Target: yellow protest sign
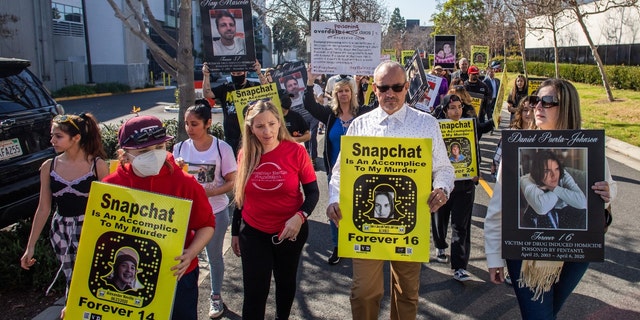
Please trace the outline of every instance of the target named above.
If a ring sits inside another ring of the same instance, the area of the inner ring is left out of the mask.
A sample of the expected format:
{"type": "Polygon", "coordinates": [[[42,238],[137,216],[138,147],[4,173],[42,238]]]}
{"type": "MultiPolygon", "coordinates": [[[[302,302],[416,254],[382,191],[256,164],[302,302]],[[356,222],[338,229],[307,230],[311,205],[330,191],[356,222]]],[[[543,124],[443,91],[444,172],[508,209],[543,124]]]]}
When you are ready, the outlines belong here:
{"type": "Polygon", "coordinates": [[[182,254],[191,207],[191,201],[99,182],[92,182],[72,280],[66,307],[66,319],[170,319],[177,280],[170,268],[178,263],[173,259],[182,254]]]}
{"type": "Polygon", "coordinates": [[[498,93],[496,97],[496,101],[492,115],[492,119],[494,123],[494,127],[497,128],[499,127],[501,113],[502,111],[502,107],[504,99],[505,89],[507,82],[507,66],[505,63],[503,70],[500,82],[500,86],[498,90],[498,93]]]}
{"type": "Polygon", "coordinates": [[[264,85],[256,86],[244,89],[235,90],[229,94],[233,96],[233,100],[237,111],[237,116],[241,130],[244,130],[244,119],[249,103],[261,100],[269,100],[275,104],[280,115],[282,123],[284,123],[284,117],[282,111],[276,83],[271,83],[264,85]]]}
{"type": "Polygon", "coordinates": [[[476,124],[474,119],[464,118],[458,121],[454,121],[449,119],[443,119],[439,121],[442,136],[448,151],[450,161],[455,170],[455,176],[456,180],[465,180],[470,179],[479,175],[478,160],[478,154],[476,132],[476,124]]]}
{"type": "Polygon", "coordinates": [[[528,95],[533,95],[539,88],[542,82],[548,78],[530,77],[529,77],[527,81],[528,89],[528,95]]]}
{"type": "Polygon", "coordinates": [[[477,67],[481,69],[485,69],[488,67],[489,47],[490,46],[471,45],[471,65],[477,66],[477,67]]]}
{"type": "Polygon", "coordinates": [[[435,62],[435,54],[428,54],[428,59],[429,67],[427,68],[432,69],[435,67],[434,60],[435,62]]]}
{"type": "Polygon", "coordinates": [[[343,216],[339,226],[339,251],[341,257],[388,260],[429,262],[430,223],[430,210],[426,202],[431,191],[432,155],[432,139],[343,136],[341,142],[341,159],[340,206],[343,216]]]}
{"type": "Polygon", "coordinates": [[[397,61],[397,57],[396,50],[394,49],[382,49],[382,55],[389,56],[389,59],[393,61],[397,61]]]}
{"type": "Polygon", "coordinates": [[[484,98],[482,94],[474,92],[468,92],[471,98],[472,98],[471,102],[471,106],[473,107],[476,114],[478,116],[480,115],[480,111],[484,98]]]}
{"type": "Polygon", "coordinates": [[[406,66],[411,60],[416,51],[414,50],[402,50],[401,53],[401,64],[404,66],[406,66]]]}
{"type": "Polygon", "coordinates": [[[364,105],[368,105],[374,101],[375,97],[373,90],[373,77],[369,77],[368,85],[364,95],[364,105]]]}

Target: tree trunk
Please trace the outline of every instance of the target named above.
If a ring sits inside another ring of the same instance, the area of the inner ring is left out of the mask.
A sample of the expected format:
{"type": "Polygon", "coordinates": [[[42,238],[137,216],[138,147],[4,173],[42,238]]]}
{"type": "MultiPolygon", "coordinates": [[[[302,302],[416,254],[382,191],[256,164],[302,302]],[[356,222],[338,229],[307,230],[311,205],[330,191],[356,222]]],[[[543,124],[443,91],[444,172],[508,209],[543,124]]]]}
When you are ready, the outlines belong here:
{"type": "Polygon", "coordinates": [[[559,78],[559,61],[558,54],[559,48],[558,50],[557,34],[557,30],[556,25],[557,21],[556,16],[549,16],[552,21],[551,25],[552,25],[553,40],[554,46],[554,66],[555,78],[559,78]]]}
{"type": "Polygon", "coordinates": [[[179,12],[179,19],[177,61],[177,80],[179,92],[178,136],[176,141],[182,141],[188,138],[185,128],[184,121],[184,115],[187,108],[194,104],[195,99],[194,76],[194,68],[193,45],[191,37],[192,29],[192,11],[191,0],[181,0],[179,12]]]}
{"type": "Polygon", "coordinates": [[[612,102],[614,101],[614,97],[612,93],[602,60],[597,51],[597,47],[595,46],[585,23],[583,15],[580,12],[579,7],[576,2],[572,10],[576,16],[577,20],[581,27],[587,40],[593,56],[596,62],[598,68],[600,72],[601,78],[609,101],[612,102]]]}

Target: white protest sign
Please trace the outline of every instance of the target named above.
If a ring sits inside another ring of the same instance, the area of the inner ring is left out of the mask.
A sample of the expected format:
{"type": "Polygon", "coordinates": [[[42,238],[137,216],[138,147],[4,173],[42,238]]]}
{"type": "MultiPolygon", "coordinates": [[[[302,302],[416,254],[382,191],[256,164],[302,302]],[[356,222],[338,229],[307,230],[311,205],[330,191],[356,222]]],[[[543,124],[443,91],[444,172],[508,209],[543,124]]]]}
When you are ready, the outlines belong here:
{"type": "Polygon", "coordinates": [[[362,75],[371,75],[380,62],[381,42],[381,25],[376,23],[338,22],[311,22],[311,58],[312,74],[339,74],[362,75]]]}

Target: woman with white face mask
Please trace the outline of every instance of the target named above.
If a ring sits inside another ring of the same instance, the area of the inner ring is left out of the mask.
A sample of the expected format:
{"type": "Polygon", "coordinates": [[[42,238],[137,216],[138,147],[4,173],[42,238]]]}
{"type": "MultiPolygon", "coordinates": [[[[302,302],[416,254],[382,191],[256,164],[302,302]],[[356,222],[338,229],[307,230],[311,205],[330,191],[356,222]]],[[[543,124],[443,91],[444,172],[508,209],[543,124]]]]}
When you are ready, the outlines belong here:
{"type": "Polygon", "coordinates": [[[120,164],[117,170],[102,181],[123,186],[192,200],[192,204],[187,233],[182,255],[175,258],[176,264],[171,269],[178,282],[172,310],[172,319],[197,319],[198,283],[197,255],[209,241],[214,233],[215,221],[213,213],[204,189],[194,177],[184,172],[177,164],[172,154],[166,151],[166,142],[174,138],[167,135],[162,123],[158,118],[151,116],[138,116],[126,121],[119,130],[118,137],[120,147],[118,151],[120,164]]]}

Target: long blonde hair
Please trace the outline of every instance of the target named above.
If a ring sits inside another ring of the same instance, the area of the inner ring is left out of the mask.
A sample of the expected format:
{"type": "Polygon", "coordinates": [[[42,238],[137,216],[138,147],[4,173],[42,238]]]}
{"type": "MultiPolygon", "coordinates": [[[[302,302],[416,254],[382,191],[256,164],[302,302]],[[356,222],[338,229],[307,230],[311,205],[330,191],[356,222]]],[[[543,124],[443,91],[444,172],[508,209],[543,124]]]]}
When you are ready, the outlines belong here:
{"type": "Polygon", "coordinates": [[[342,90],[343,88],[347,87],[351,90],[351,94],[350,105],[349,109],[353,116],[356,116],[358,107],[358,100],[356,90],[353,86],[350,78],[345,78],[336,82],[333,89],[332,96],[331,105],[331,109],[335,115],[340,116],[342,112],[337,96],[338,91],[342,90]]]}
{"type": "Polygon", "coordinates": [[[242,207],[244,200],[244,191],[249,178],[260,162],[261,156],[264,150],[261,143],[252,131],[252,125],[255,117],[259,114],[265,112],[271,112],[280,124],[280,126],[277,137],[278,141],[294,141],[290,135],[277,110],[276,106],[270,101],[259,101],[254,104],[250,105],[246,114],[244,124],[244,129],[242,137],[242,147],[238,157],[238,165],[237,176],[234,187],[235,197],[235,201],[238,207],[242,207]]]}

